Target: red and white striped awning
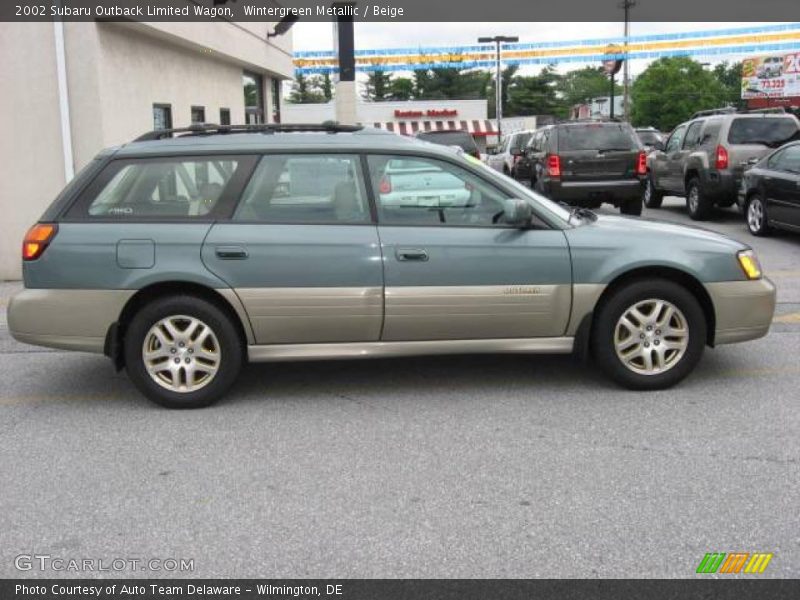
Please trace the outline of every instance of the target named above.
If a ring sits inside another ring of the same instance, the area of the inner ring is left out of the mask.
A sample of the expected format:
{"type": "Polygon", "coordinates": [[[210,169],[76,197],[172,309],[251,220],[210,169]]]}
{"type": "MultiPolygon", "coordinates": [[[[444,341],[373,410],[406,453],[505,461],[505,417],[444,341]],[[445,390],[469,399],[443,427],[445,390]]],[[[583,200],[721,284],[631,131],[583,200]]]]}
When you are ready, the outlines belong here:
{"type": "Polygon", "coordinates": [[[364,123],[364,125],[372,125],[373,127],[386,130],[403,135],[412,136],[419,132],[430,131],[444,131],[457,130],[466,131],[475,136],[496,135],[496,129],[493,120],[483,119],[485,120],[417,120],[364,123]]]}

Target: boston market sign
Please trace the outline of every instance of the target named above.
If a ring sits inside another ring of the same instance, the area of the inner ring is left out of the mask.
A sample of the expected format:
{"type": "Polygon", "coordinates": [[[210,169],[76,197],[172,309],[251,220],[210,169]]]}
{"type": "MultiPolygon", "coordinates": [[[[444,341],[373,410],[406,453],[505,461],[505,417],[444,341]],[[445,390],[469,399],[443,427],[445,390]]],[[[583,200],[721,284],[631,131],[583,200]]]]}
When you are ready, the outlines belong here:
{"type": "Polygon", "coordinates": [[[431,118],[454,117],[458,115],[458,111],[454,109],[431,109],[424,111],[416,110],[395,110],[394,113],[395,118],[418,118],[427,117],[431,118]]]}

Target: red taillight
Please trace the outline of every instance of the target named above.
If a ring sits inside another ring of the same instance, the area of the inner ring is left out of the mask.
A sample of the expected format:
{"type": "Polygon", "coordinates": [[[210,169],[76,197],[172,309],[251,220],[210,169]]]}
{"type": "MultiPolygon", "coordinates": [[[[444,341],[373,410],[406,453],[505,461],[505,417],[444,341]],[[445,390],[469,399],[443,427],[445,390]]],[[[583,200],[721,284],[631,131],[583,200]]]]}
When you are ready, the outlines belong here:
{"type": "Polygon", "coordinates": [[[39,258],[52,240],[57,231],[57,224],[39,223],[30,228],[25,237],[23,242],[22,253],[23,260],[30,261],[39,258]]]}
{"type": "Polygon", "coordinates": [[[561,172],[560,157],[557,155],[548,155],[547,160],[547,169],[549,177],[561,177],[561,172]]]}
{"type": "Polygon", "coordinates": [[[727,149],[723,145],[718,145],[716,148],[715,169],[719,170],[728,168],[729,161],[729,157],[727,149]]]}
{"type": "Polygon", "coordinates": [[[381,178],[379,185],[379,194],[388,194],[392,192],[392,188],[391,183],[388,177],[386,176],[381,178]]]}
{"type": "Polygon", "coordinates": [[[647,156],[645,152],[641,151],[638,156],[636,168],[636,174],[641,176],[646,175],[647,171],[647,156]]]}

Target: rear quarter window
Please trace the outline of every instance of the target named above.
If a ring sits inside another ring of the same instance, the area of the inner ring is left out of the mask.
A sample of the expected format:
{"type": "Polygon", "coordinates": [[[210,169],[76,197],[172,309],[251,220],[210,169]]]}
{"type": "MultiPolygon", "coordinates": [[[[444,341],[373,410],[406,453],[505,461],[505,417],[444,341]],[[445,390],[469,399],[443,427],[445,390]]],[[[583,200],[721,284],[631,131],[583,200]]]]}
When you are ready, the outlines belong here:
{"type": "Polygon", "coordinates": [[[227,204],[229,206],[236,200],[230,189],[240,184],[244,171],[248,171],[255,159],[251,157],[222,156],[218,157],[173,157],[154,159],[127,159],[112,161],[84,192],[68,214],[68,218],[89,219],[139,220],[178,219],[198,220],[215,218],[227,204]]]}

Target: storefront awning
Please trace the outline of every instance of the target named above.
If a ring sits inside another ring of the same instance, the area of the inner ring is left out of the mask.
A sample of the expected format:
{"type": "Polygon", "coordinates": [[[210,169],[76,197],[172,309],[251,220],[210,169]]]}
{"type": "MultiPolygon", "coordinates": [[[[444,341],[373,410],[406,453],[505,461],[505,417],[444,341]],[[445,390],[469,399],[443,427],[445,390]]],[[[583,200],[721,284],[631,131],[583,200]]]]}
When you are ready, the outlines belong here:
{"type": "Polygon", "coordinates": [[[479,136],[496,135],[496,130],[493,121],[486,119],[482,120],[417,120],[364,123],[364,125],[386,130],[403,135],[412,136],[419,132],[430,131],[442,131],[459,130],[466,131],[475,136],[479,136]]]}

